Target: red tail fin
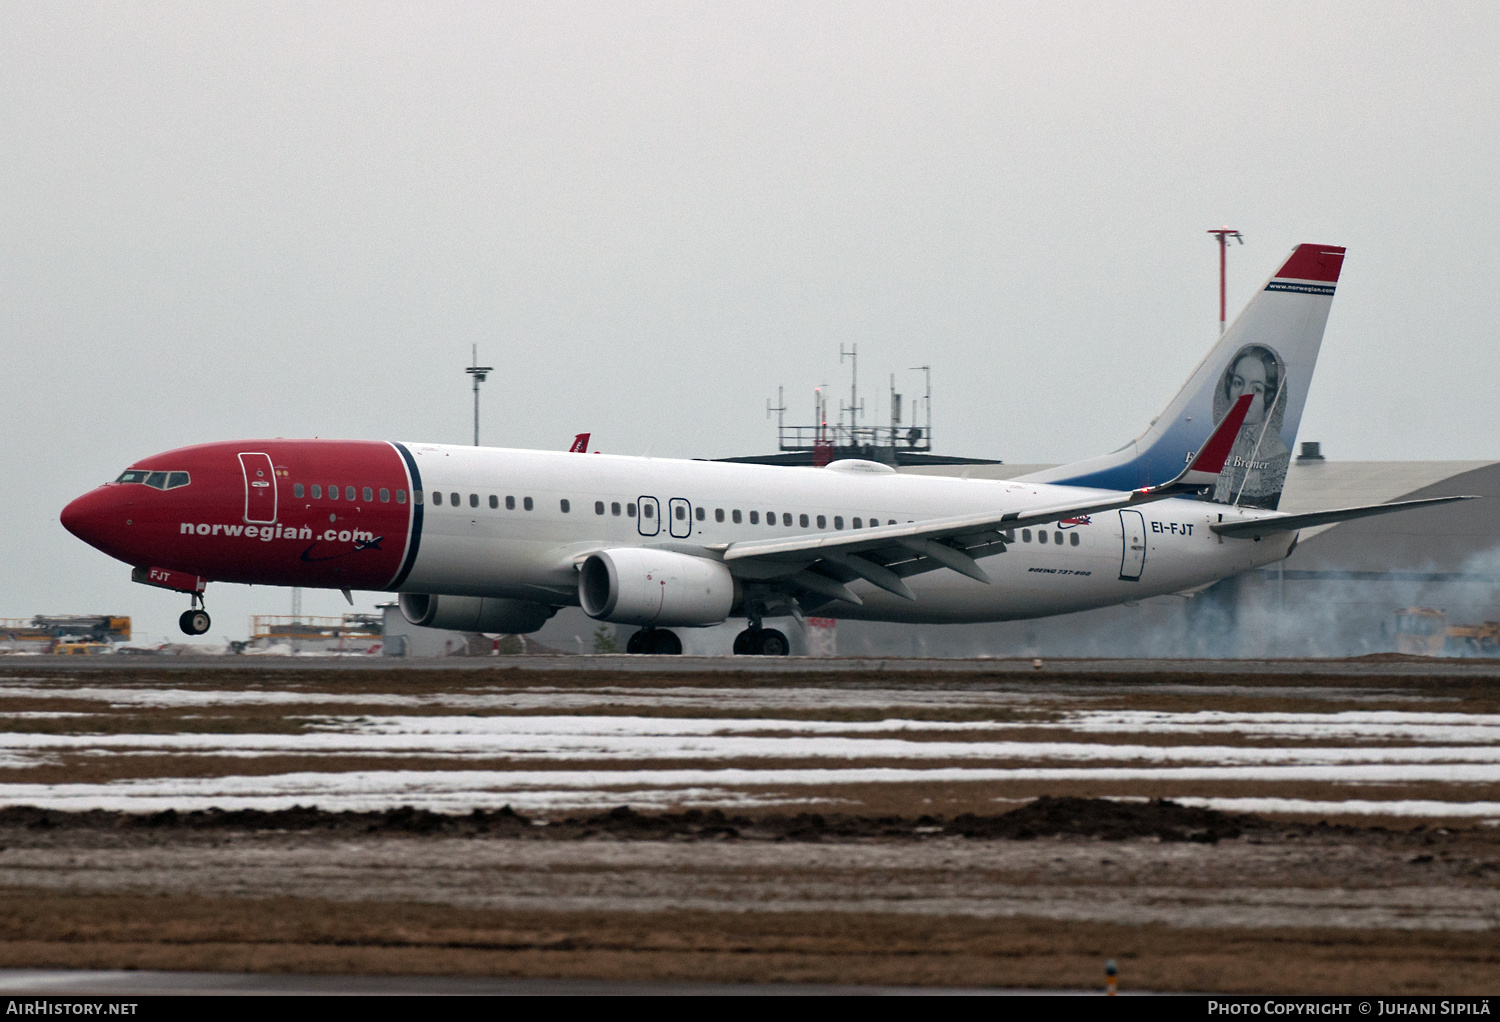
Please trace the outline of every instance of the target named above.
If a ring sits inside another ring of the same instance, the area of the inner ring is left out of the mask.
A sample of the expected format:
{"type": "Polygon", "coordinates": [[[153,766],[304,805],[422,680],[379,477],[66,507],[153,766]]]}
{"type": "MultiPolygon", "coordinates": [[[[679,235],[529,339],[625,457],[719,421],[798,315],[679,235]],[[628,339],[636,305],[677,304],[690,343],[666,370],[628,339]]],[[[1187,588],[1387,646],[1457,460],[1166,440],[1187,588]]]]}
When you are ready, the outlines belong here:
{"type": "Polygon", "coordinates": [[[575,436],[572,445],[569,449],[569,453],[586,453],[588,443],[592,433],[580,433],[575,436]]]}

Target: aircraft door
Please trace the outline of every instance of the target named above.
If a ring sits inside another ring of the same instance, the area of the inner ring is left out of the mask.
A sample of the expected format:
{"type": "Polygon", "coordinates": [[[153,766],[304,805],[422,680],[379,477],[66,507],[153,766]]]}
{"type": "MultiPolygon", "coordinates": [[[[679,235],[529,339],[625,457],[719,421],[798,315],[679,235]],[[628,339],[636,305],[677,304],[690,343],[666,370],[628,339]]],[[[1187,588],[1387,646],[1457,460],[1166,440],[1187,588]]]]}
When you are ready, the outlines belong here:
{"type": "Polygon", "coordinates": [[[660,530],[660,507],[656,498],[648,496],[643,496],[638,499],[638,530],[642,536],[656,536],[660,530]]]}
{"type": "Polygon", "coordinates": [[[676,538],[686,538],[692,535],[692,510],[690,502],[683,498],[672,498],[669,502],[669,533],[676,538]]]}
{"type": "Polygon", "coordinates": [[[1122,528],[1123,551],[1120,580],[1138,581],[1141,576],[1146,555],[1146,533],[1143,516],[1140,511],[1123,509],[1119,512],[1122,528]]]}
{"type": "Polygon", "coordinates": [[[277,518],[277,487],[274,469],[270,457],[263,453],[239,453],[239,458],[245,482],[245,506],[244,521],[253,524],[274,524],[277,518]]]}

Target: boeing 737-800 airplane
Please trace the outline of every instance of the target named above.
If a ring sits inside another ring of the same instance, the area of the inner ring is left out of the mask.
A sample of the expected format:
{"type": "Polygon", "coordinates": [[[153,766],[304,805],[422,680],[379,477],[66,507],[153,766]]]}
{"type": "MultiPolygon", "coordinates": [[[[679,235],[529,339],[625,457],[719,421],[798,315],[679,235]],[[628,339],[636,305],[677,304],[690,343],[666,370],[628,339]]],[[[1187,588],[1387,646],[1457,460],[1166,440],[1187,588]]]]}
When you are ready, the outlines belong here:
{"type": "Polygon", "coordinates": [[[1010,481],[908,475],[871,462],[839,461],[820,469],[376,441],[260,440],[203,444],[149,457],[66,507],[61,522],[75,535],[133,567],[135,580],[190,594],[183,630],[198,635],[210,627],[202,598],[208,582],[394,591],[412,624],[494,633],[534,632],[561,606],[577,605],[597,620],[638,625],[630,652],[678,653],[681,641],[669,629],[748,619],[734,652],[785,654],[788,640],[764,619],[807,614],[899,622],[983,622],[1060,614],[1187,590],[1287,557],[1302,527],[1461,499],[1451,497],[1288,516],[1275,512],[1345,249],[1302,244],[1258,293],[1144,435],[1111,455],[1010,481]]]}

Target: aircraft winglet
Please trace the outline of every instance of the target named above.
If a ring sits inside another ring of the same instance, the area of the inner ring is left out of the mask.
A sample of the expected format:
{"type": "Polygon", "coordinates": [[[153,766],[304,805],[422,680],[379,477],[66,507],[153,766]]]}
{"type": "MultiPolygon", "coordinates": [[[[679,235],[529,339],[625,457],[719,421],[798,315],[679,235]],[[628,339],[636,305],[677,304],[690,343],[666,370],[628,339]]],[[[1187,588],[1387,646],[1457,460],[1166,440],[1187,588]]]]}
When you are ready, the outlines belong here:
{"type": "Polygon", "coordinates": [[[1247,393],[1238,398],[1191,462],[1177,477],[1159,486],[1144,488],[1137,493],[1156,496],[1214,485],[1223,469],[1255,396],[1247,393]]]}

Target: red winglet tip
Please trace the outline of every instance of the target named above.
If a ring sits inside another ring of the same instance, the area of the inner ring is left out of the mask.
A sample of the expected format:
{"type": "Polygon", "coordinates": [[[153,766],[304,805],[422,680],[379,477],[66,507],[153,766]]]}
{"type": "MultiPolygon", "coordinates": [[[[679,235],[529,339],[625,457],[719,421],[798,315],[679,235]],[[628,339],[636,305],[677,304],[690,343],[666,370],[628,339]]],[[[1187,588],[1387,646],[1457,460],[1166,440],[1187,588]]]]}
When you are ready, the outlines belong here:
{"type": "Polygon", "coordinates": [[[1345,247],[1313,244],[1300,244],[1275,275],[1276,278],[1316,281],[1331,283],[1337,282],[1346,250],[1345,247]]]}
{"type": "Polygon", "coordinates": [[[1250,405],[1255,398],[1254,394],[1244,394],[1238,399],[1192,463],[1191,470],[1214,474],[1221,472],[1246,417],[1250,405]]]}

